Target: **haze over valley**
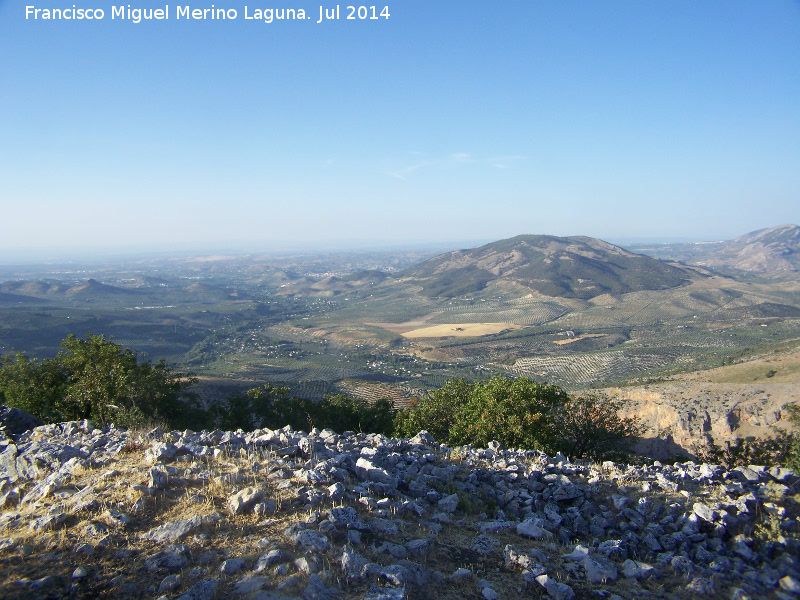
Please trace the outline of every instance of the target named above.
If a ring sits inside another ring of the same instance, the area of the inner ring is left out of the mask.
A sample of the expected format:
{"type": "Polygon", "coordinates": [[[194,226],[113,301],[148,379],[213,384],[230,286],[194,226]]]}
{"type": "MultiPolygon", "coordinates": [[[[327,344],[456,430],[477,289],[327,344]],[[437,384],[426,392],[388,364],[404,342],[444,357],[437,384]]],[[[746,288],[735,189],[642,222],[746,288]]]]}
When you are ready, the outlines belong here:
{"type": "MultiPolygon", "coordinates": [[[[594,238],[523,235],[474,248],[444,252],[346,252],[310,255],[206,255],[138,259],[123,264],[3,267],[0,287],[0,345],[4,353],[23,351],[37,357],[53,356],[65,335],[105,334],[124,346],[139,350],[201,376],[199,392],[206,403],[218,401],[231,391],[268,383],[288,385],[294,395],[317,399],[338,391],[370,400],[388,397],[399,407],[456,377],[482,381],[494,375],[521,376],[575,390],[653,384],[677,375],[775,355],[791,357],[800,343],[800,272],[797,268],[798,226],[791,225],[744,235],[729,242],[635,248],[657,259],[594,238]]],[[[759,385],[796,384],[796,369],[786,367],[759,385]]],[[[774,398],[794,399],[783,389],[774,398]]],[[[658,401],[678,401],[668,393],[658,401]]]]}

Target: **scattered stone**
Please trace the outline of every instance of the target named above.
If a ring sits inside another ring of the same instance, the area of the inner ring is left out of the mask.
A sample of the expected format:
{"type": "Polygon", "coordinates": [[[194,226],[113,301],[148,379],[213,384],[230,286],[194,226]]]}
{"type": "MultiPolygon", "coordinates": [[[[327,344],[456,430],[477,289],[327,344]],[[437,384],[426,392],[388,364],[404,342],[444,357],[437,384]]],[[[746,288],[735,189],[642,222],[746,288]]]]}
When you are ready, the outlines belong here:
{"type": "Polygon", "coordinates": [[[228,506],[232,514],[236,515],[244,513],[253,507],[257,502],[263,498],[263,491],[261,488],[253,487],[249,487],[231,496],[228,500],[228,506]]]}
{"type": "Polygon", "coordinates": [[[588,557],[589,551],[587,547],[580,545],[576,545],[572,552],[566,555],[562,555],[562,558],[573,559],[571,560],[582,561],[588,557]]]}
{"type": "Polygon", "coordinates": [[[309,579],[308,584],[303,592],[302,596],[304,600],[332,600],[341,594],[341,591],[328,585],[316,574],[312,574],[309,579]]]}
{"type": "Polygon", "coordinates": [[[239,572],[244,565],[244,558],[232,558],[224,561],[220,566],[219,573],[226,575],[233,575],[239,572]]]}
{"type": "Polygon", "coordinates": [[[175,446],[169,443],[155,442],[145,451],[145,458],[146,462],[153,464],[161,462],[166,463],[173,460],[177,452],[175,446]]]}
{"type": "Polygon", "coordinates": [[[694,515],[695,514],[706,522],[713,523],[715,519],[715,511],[710,507],[702,503],[696,502],[693,506],[694,515]]]}
{"type": "Polygon", "coordinates": [[[308,575],[319,572],[322,568],[321,561],[317,555],[309,552],[306,556],[302,556],[296,559],[293,563],[298,572],[308,575]]]}
{"type": "Polygon", "coordinates": [[[423,538],[421,539],[415,539],[410,541],[405,544],[405,548],[412,557],[423,558],[431,552],[434,546],[434,539],[430,538],[423,538]]]}
{"type": "MultiPolygon", "coordinates": [[[[365,585],[376,598],[404,598],[410,590],[445,578],[404,557],[424,562],[433,549],[453,550],[463,567],[485,558],[494,563],[503,547],[497,538],[512,533],[535,542],[536,548],[518,552],[510,543],[503,551],[505,569],[498,572],[504,591],[512,579],[548,597],[570,597],[571,589],[559,587],[552,576],[561,573],[610,590],[602,597],[613,598],[613,591],[643,590],[634,582],[617,582],[617,577],[642,580],[665,575],[657,582],[663,596],[714,597],[730,594],[736,599],[771,597],[782,599],[800,596],[796,515],[785,507],[784,497],[798,481],[796,474],[780,467],[747,466],[732,470],[716,465],[687,463],[640,465],[570,463],[566,458],[494,447],[490,449],[459,448],[457,464],[424,432],[407,441],[371,434],[260,429],[250,433],[213,431],[134,434],[106,426],[100,431],[84,421],[42,426],[21,434],[16,443],[0,440],[0,552],[24,563],[29,556],[48,564],[71,555],[85,561],[111,549],[116,571],[106,582],[102,572],[91,576],[119,595],[172,594],[187,580],[197,584],[183,596],[214,586],[217,596],[233,594],[259,600],[287,600],[283,594],[321,598],[339,596],[337,585],[365,585]],[[218,513],[204,517],[171,510],[180,496],[190,511],[223,501],[229,515],[256,514],[261,528],[278,525],[270,516],[279,508],[300,521],[275,540],[248,534],[218,513]],[[116,548],[130,535],[166,547],[134,562],[128,548],[116,548]],[[264,552],[247,575],[232,549],[245,547],[264,552]],[[767,517],[781,524],[769,541],[756,543],[749,537],[767,517]],[[48,531],[66,524],[86,539],[60,547],[62,536],[48,531]],[[226,583],[224,594],[209,578],[209,570],[242,579],[226,583]],[[141,443],[148,464],[132,468],[130,449],[141,443]],[[135,564],[152,576],[140,589],[131,583],[135,564]],[[472,506],[498,507],[493,517],[472,515],[472,506]],[[451,533],[475,530],[481,535],[465,543],[451,533]],[[20,542],[28,531],[39,534],[45,545],[20,542]],[[281,494],[281,505],[265,498],[266,485],[281,494]],[[341,558],[341,570],[321,571],[335,555],[341,558]],[[385,566],[370,563],[355,547],[374,559],[380,553],[385,566]],[[228,493],[219,498],[219,488],[200,488],[207,483],[221,484],[228,493]],[[265,487],[246,487],[256,472],[265,487]],[[468,510],[458,515],[459,498],[468,500],[468,510]],[[197,557],[180,541],[188,534],[197,557]],[[574,549],[558,560],[563,543],[574,549]],[[281,548],[291,542],[297,556],[281,548]]],[[[450,583],[462,582],[464,594],[477,597],[469,570],[451,571],[450,583]]],[[[82,588],[89,575],[72,581],[68,575],[53,580],[69,595],[82,588]]],[[[6,585],[30,591],[37,586],[14,571],[6,585]]],[[[494,587],[484,580],[478,587],[482,598],[496,598],[494,587]]]]}
{"type": "Polygon", "coordinates": [[[386,470],[376,465],[370,460],[361,456],[356,463],[355,472],[358,477],[363,480],[372,481],[381,483],[396,487],[397,483],[397,478],[393,476],[386,470]]]}
{"type": "Polygon", "coordinates": [[[317,531],[311,530],[302,530],[291,534],[290,539],[293,543],[300,545],[304,550],[312,550],[321,553],[325,553],[332,547],[329,538],[325,535],[317,531]]]}
{"type": "Polygon", "coordinates": [[[159,552],[147,558],[144,564],[146,569],[151,572],[155,572],[160,570],[179,571],[188,565],[188,561],[186,557],[183,553],[174,551],[169,551],[165,552],[159,552]]]}
{"type": "Polygon", "coordinates": [[[291,560],[291,556],[283,550],[275,548],[260,556],[256,562],[254,569],[255,572],[261,572],[274,566],[275,565],[287,562],[291,560]]]}
{"type": "Polygon", "coordinates": [[[364,530],[369,529],[362,521],[357,511],[351,507],[344,506],[331,509],[327,511],[328,519],[336,528],[364,530]]]}
{"type": "Polygon", "coordinates": [[[800,594],[800,581],[789,575],[787,575],[779,580],[779,584],[781,589],[792,594],[800,594]]]}
{"type": "Polygon", "coordinates": [[[443,513],[454,513],[457,508],[459,502],[459,498],[457,494],[451,494],[439,500],[437,506],[439,511],[443,513]]]}
{"type": "Polygon", "coordinates": [[[473,579],[473,573],[468,569],[462,567],[458,569],[450,576],[449,580],[454,583],[459,583],[473,579]]]}
{"type": "Polygon", "coordinates": [[[54,586],[58,583],[54,577],[48,575],[32,582],[31,582],[30,586],[32,589],[39,590],[46,589],[54,586]]]}
{"type": "Polygon", "coordinates": [[[594,558],[586,557],[582,562],[588,581],[593,584],[604,584],[609,581],[615,581],[618,577],[618,571],[616,565],[608,559],[594,558]]]}
{"type": "Polygon", "coordinates": [[[275,514],[277,511],[277,503],[272,500],[264,500],[257,503],[253,506],[253,513],[259,516],[266,516],[275,514]]]}
{"type": "Polygon", "coordinates": [[[170,592],[177,588],[180,584],[181,577],[180,574],[171,574],[164,578],[159,585],[158,589],[158,593],[170,592]]]}
{"type": "Polygon", "coordinates": [[[627,559],[622,565],[622,571],[625,576],[630,579],[641,579],[649,577],[653,573],[654,569],[651,565],[645,563],[627,559]]]}
{"type": "Polygon", "coordinates": [[[520,523],[516,526],[516,531],[518,535],[533,539],[552,538],[553,534],[531,520],[527,520],[520,523]]]}
{"type": "Polygon", "coordinates": [[[715,591],[715,586],[713,580],[701,577],[696,577],[687,584],[686,589],[699,596],[704,596],[713,595],[715,591]]]}
{"type": "Polygon", "coordinates": [[[396,524],[385,519],[377,518],[371,520],[368,525],[369,530],[373,533],[380,536],[394,536],[399,534],[399,530],[396,524]]]}
{"type": "Polygon", "coordinates": [[[149,477],[148,486],[151,490],[158,490],[166,488],[169,482],[169,474],[164,465],[157,464],[150,469],[148,473],[149,477]]]}
{"type": "Polygon", "coordinates": [[[248,575],[235,583],[233,591],[235,595],[247,595],[261,590],[268,582],[268,578],[266,577],[254,575],[248,575]]]}
{"type": "Polygon", "coordinates": [[[405,587],[393,588],[372,586],[364,596],[364,600],[405,600],[407,597],[405,587]]]}
{"type": "Polygon", "coordinates": [[[496,548],[500,546],[500,542],[498,539],[488,535],[479,535],[470,547],[473,550],[482,556],[486,556],[492,553],[496,548]]]}
{"type": "Polygon", "coordinates": [[[183,595],[179,596],[177,600],[212,600],[215,596],[217,587],[220,581],[217,579],[204,579],[193,586],[183,595]]]}
{"type": "Polygon", "coordinates": [[[380,546],[374,547],[375,551],[380,553],[389,554],[395,558],[402,559],[407,557],[408,553],[405,547],[400,545],[389,542],[383,542],[380,546]]]}
{"type": "Polygon", "coordinates": [[[140,539],[158,542],[171,542],[177,540],[198,528],[202,525],[202,518],[197,515],[189,519],[179,519],[162,525],[152,529],[140,536],[140,539]]]}
{"type": "Polygon", "coordinates": [[[40,532],[47,531],[54,528],[63,523],[67,520],[68,516],[66,513],[58,512],[58,513],[41,517],[34,520],[29,523],[29,530],[32,532],[40,532]]]}
{"type": "Polygon", "coordinates": [[[0,405],[0,430],[13,441],[17,440],[19,436],[25,432],[45,424],[33,415],[21,409],[0,405]]]}
{"type": "Polygon", "coordinates": [[[481,591],[482,596],[486,600],[497,600],[499,596],[493,588],[489,587],[484,587],[481,591]]]}
{"type": "Polygon", "coordinates": [[[575,593],[570,586],[555,581],[547,575],[541,575],[535,578],[535,579],[547,592],[549,596],[555,600],[571,600],[575,597],[575,593]]]}

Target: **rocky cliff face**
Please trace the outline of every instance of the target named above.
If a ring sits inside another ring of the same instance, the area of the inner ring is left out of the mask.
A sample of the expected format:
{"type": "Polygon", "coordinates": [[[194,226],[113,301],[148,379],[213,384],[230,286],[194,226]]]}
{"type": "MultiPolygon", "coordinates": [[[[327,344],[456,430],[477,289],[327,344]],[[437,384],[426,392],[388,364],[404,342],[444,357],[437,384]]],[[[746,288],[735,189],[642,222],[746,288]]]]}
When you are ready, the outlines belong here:
{"type": "Polygon", "coordinates": [[[689,462],[672,465],[577,464],[537,452],[506,450],[493,442],[488,449],[442,447],[423,431],[412,440],[329,431],[177,432],[132,433],[83,421],[39,427],[0,447],[0,595],[4,598],[157,597],[193,600],[217,598],[302,599],[555,598],[781,598],[795,597],[800,589],[797,495],[798,478],[785,468],[758,466],[732,470],[689,462]]]}
{"type": "Polygon", "coordinates": [[[773,426],[790,429],[790,425],[780,410],[787,403],[800,401],[800,388],[794,383],[764,384],[733,384],[678,382],[643,387],[608,390],[625,402],[624,416],[638,418],[648,430],[636,451],[653,458],[664,460],[679,454],[690,455],[693,447],[704,444],[712,439],[718,444],[740,437],[754,436],[760,438],[771,435],[773,426]]]}

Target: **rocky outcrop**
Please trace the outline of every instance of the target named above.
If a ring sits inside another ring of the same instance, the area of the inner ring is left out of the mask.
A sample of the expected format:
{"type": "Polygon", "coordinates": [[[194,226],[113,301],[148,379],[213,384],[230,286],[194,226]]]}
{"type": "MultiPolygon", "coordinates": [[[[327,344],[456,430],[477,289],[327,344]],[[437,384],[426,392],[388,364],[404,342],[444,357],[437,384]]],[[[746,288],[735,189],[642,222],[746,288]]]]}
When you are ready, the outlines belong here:
{"type": "Polygon", "coordinates": [[[654,459],[665,460],[678,456],[691,457],[694,448],[706,444],[711,440],[718,444],[750,436],[761,438],[772,435],[772,425],[791,430],[791,424],[783,418],[782,407],[787,403],[800,401],[797,384],[734,384],[669,382],[662,384],[609,390],[610,394],[622,400],[625,406],[622,416],[637,418],[647,430],[635,451],[654,459]]]}
{"type": "Polygon", "coordinates": [[[27,431],[44,424],[42,421],[31,414],[23,410],[0,405],[0,444],[16,440],[19,435],[27,431]]]}
{"type": "Polygon", "coordinates": [[[795,597],[800,581],[796,476],[785,468],[753,466],[729,470],[710,464],[579,464],[538,452],[507,450],[495,442],[486,449],[441,446],[424,432],[410,440],[324,430],[305,433],[286,428],[279,430],[133,433],[111,427],[99,429],[87,421],[37,427],[7,447],[0,465],[0,556],[4,569],[0,597],[118,597],[383,600],[408,598],[629,597],[695,597],[774,598],[795,597]]]}

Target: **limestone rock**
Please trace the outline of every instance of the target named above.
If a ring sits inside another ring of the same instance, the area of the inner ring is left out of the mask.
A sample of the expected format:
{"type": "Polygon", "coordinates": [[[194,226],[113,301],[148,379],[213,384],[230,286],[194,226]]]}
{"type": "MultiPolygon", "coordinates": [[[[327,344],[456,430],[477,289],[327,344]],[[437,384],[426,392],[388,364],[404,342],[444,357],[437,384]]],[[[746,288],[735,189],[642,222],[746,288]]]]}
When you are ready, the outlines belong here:
{"type": "Polygon", "coordinates": [[[554,600],[571,600],[575,597],[575,593],[570,586],[555,581],[547,575],[541,575],[536,577],[536,581],[543,587],[544,587],[550,597],[554,600]]]}
{"type": "Polygon", "coordinates": [[[241,514],[252,508],[257,502],[263,498],[263,489],[256,487],[249,487],[231,496],[228,500],[228,506],[232,514],[241,514]]]}
{"type": "Polygon", "coordinates": [[[0,431],[5,433],[11,440],[17,440],[20,434],[45,424],[41,420],[24,410],[0,405],[0,431]]]}
{"type": "Polygon", "coordinates": [[[177,600],[213,600],[215,596],[217,587],[220,582],[218,579],[204,579],[193,586],[183,595],[179,596],[177,600]]]}
{"type": "Polygon", "coordinates": [[[202,520],[200,516],[195,516],[188,519],[178,519],[154,528],[141,535],[140,539],[158,542],[171,542],[177,540],[198,528],[202,525],[202,520]]]}

